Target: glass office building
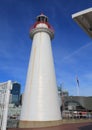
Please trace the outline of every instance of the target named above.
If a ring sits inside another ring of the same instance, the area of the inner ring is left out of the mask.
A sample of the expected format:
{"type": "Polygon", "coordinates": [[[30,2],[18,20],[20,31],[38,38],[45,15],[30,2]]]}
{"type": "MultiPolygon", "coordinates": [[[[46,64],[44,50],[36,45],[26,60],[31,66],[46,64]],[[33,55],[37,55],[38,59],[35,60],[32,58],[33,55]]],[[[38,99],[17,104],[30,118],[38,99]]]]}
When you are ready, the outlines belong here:
{"type": "Polygon", "coordinates": [[[19,83],[15,82],[12,83],[11,97],[11,103],[13,103],[17,105],[21,104],[20,103],[20,93],[21,85],[19,83]]]}

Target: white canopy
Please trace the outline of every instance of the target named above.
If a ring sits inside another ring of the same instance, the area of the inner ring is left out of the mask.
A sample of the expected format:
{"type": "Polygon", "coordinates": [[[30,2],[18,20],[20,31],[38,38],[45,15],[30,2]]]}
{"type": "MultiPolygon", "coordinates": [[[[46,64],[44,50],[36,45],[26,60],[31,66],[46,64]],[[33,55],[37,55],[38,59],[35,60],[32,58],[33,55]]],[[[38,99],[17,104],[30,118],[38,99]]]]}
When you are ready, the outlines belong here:
{"type": "Polygon", "coordinates": [[[83,27],[81,28],[84,29],[88,35],[92,38],[92,8],[90,8],[85,10],[84,10],[76,13],[72,15],[72,18],[81,26],[79,27],[83,27]]]}

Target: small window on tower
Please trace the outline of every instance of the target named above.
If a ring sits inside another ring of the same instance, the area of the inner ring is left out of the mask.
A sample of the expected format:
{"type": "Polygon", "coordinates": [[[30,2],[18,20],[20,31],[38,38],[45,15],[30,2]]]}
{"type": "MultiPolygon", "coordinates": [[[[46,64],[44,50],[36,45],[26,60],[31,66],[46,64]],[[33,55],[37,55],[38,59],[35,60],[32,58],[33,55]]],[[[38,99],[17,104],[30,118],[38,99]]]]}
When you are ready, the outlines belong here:
{"type": "Polygon", "coordinates": [[[40,22],[40,17],[38,17],[37,21],[40,22]]]}
{"type": "Polygon", "coordinates": [[[46,16],[42,15],[43,16],[38,16],[37,19],[38,22],[48,22],[48,18],[46,16]]]}
{"type": "Polygon", "coordinates": [[[43,20],[45,20],[43,16],[41,18],[40,16],[40,21],[42,22],[46,22],[43,20]]]}
{"type": "Polygon", "coordinates": [[[46,17],[45,19],[46,23],[48,21],[46,17]]]}

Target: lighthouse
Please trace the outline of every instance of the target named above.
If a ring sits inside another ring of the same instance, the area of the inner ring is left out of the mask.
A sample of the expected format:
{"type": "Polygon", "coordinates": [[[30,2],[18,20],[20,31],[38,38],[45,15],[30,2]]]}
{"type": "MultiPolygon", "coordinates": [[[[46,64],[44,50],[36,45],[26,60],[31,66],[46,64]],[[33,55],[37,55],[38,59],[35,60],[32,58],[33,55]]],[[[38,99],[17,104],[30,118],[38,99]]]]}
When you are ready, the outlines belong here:
{"type": "Polygon", "coordinates": [[[32,27],[30,31],[30,36],[32,40],[32,49],[31,51],[29,63],[27,76],[26,80],[26,84],[24,93],[22,109],[20,118],[19,127],[22,128],[30,128],[35,126],[40,127],[41,125],[44,126],[48,126],[52,125],[52,126],[59,123],[61,119],[61,115],[59,103],[57,86],[56,81],[54,65],[52,51],[51,45],[51,41],[54,37],[54,31],[48,21],[48,17],[42,14],[38,16],[37,16],[35,24],[32,27]]]}

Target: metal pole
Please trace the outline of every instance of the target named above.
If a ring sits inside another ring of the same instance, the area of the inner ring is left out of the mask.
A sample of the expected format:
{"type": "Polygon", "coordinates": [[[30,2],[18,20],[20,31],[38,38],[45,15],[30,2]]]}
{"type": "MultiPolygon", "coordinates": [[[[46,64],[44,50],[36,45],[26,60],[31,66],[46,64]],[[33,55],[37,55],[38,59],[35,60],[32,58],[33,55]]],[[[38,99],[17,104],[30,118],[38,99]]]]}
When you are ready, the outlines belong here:
{"type": "Polygon", "coordinates": [[[79,90],[79,86],[77,84],[77,96],[81,95],[80,94],[79,90]]]}

